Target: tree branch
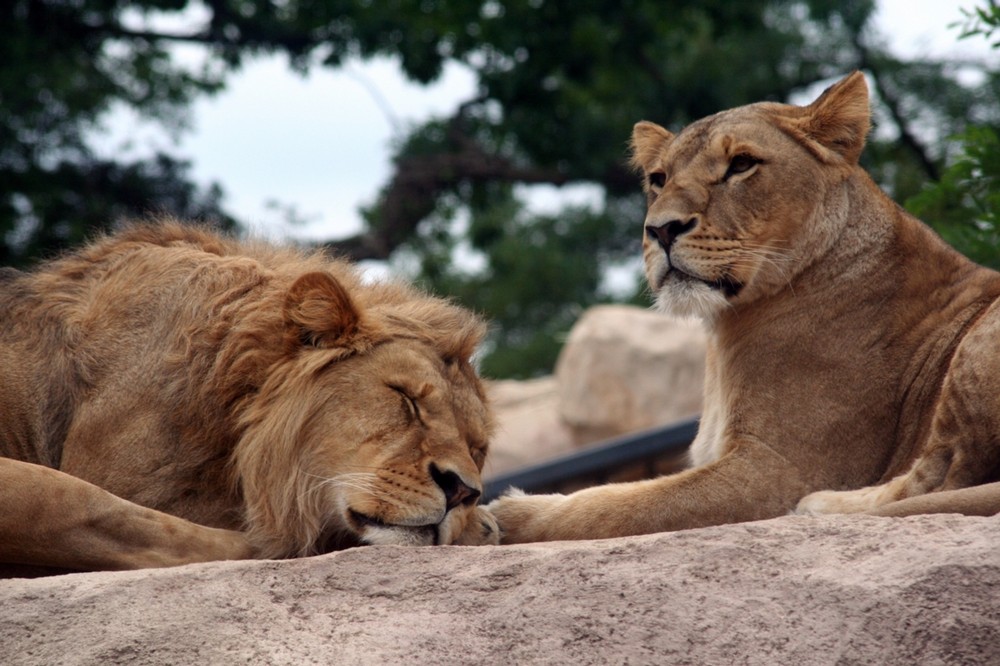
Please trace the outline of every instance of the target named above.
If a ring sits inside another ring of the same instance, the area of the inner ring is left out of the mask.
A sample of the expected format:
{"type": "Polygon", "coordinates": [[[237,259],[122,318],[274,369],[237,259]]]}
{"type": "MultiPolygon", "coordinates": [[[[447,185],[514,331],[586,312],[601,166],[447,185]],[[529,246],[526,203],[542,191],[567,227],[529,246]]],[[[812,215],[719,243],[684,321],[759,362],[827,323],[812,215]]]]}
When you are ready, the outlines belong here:
{"type": "Polygon", "coordinates": [[[861,43],[859,38],[855,38],[854,45],[859,55],[859,68],[868,70],[883,102],[887,108],[900,133],[899,141],[916,157],[918,163],[929,179],[936,181],[940,180],[941,172],[936,162],[931,158],[927,149],[917,137],[911,132],[908,120],[902,110],[901,100],[893,94],[891,87],[886,85],[884,78],[880,74],[880,69],[870,56],[866,47],[861,43]]]}
{"type": "Polygon", "coordinates": [[[221,41],[204,32],[185,34],[178,34],[164,33],[145,30],[132,30],[116,24],[102,24],[88,27],[91,31],[101,33],[118,39],[138,39],[150,41],[165,41],[187,43],[193,43],[205,45],[218,45],[221,41]]]}
{"type": "Polygon", "coordinates": [[[116,22],[84,25],[87,31],[117,39],[173,42],[232,48],[253,48],[284,49],[291,55],[302,54],[318,44],[316,40],[286,31],[282,33],[265,33],[254,29],[249,25],[240,25],[236,20],[227,22],[218,13],[213,13],[212,20],[200,30],[188,33],[171,33],[127,28],[116,22]],[[226,28],[231,26],[237,31],[233,36],[227,35],[226,28]]]}
{"type": "Polygon", "coordinates": [[[465,129],[468,110],[486,98],[476,98],[460,105],[448,123],[441,152],[397,156],[392,177],[383,190],[377,209],[378,221],[368,230],[350,238],[322,243],[322,246],[350,259],[386,259],[396,249],[414,235],[420,222],[433,213],[442,194],[456,190],[463,183],[501,182],[506,183],[564,185],[569,178],[559,170],[519,165],[514,160],[487,152],[465,129]]]}
{"type": "Polygon", "coordinates": [[[568,182],[567,175],[555,170],[518,166],[508,159],[487,153],[477,144],[466,137],[467,141],[460,152],[406,156],[397,159],[393,176],[385,189],[378,208],[379,219],[376,228],[346,239],[321,243],[325,247],[340,255],[353,260],[372,259],[387,259],[390,254],[414,234],[419,223],[433,212],[441,194],[455,189],[462,183],[500,182],[526,184],[550,184],[560,186],[568,182]]]}

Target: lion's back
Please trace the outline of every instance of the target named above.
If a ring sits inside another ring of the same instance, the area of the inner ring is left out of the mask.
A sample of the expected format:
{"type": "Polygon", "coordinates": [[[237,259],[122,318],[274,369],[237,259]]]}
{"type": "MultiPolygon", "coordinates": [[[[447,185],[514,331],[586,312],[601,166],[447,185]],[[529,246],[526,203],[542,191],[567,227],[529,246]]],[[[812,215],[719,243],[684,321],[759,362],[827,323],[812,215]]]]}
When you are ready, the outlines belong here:
{"type": "Polygon", "coordinates": [[[246,387],[255,385],[284,351],[285,329],[283,306],[289,288],[301,275],[318,270],[332,275],[363,309],[387,307],[429,321],[427,336],[460,345],[476,327],[461,319],[449,320],[454,309],[408,285],[394,282],[366,283],[357,267],[318,251],[253,239],[241,239],[165,219],[153,224],[137,224],[101,238],[28,272],[5,271],[0,292],[0,369],[8,384],[0,396],[0,405],[25,411],[34,433],[21,439],[34,440],[35,457],[45,462],[58,458],[58,443],[65,439],[75,411],[86,395],[96,395],[112,386],[129,399],[137,394],[162,403],[164,420],[187,409],[182,421],[213,426],[228,419],[220,410],[230,410],[246,387]],[[42,441],[49,450],[37,454],[42,441]]]}
{"type": "Polygon", "coordinates": [[[23,412],[27,431],[0,443],[0,454],[52,464],[85,395],[93,395],[114,384],[165,402],[165,413],[182,403],[199,405],[198,384],[203,383],[224,351],[231,356],[252,348],[259,364],[280,353],[281,297],[294,275],[311,270],[329,270],[352,286],[360,282],[348,265],[321,254],[255,240],[243,240],[167,220],[157,223],[130,226],[25,272],[7,270],[0,277],[0,368],[5,386],[0,391],[0,403],[8,413],[23,412]]]}
{"type": "Polygon", "coordinates": [[[106,235],[35,270],[10,278],[17,288],[7,290],[5,319],[30,324],[44,321],[49,330],[60,333],[55,345],[95,343],[103,336],[133,335],[140,331],[155,335],[157,330],[177,329],[253,299],[257,310],[277,307],[267,297],[268,285],[276,285],[275,291],[297,274],[313,270],[326,270],[353,286],[359,281],[350,267],[319,252],[309,252],[289,246],[227,236],[206,229],[166,220],[153,224],[134,224],[112,235],[106,235]]]}
{"type": "MultiPolygon", "coordinates": [[[[2,275],[0,323],[0,407],[5,429],[0,435],[0,455],[46,464],[85,479],[131,501],[212,526],[232,528],[243,526],[244,467],[239,473],[231,462],[249,430],[286,422],[287,413],[298,414],[307,400],[329,401],[330,396],[301,388],[316,381],[318,367],[405,339],[402,348],[435,360],[425,366],[461,388],[465,406],[483,402],[481,387],[460,372],[472,373],[468,359],[482,335],[482,323],[475,315],[404,283],[365,281],[356,267],[318,252],[251,239],[238,239],[170,222],[133,227],[100,239],[27,273],[2,275]],[[354,317],[349,347],[329,349],[302,335],[302,311],[319,315],[319,326],[339,322],[338,307],[354,317]],[[301,302],[304,286],[315,283],[335,284],[345,300],[324,300],[312,294],[308,309],[301,302]],[[316,353],[303,354],[304,345],[316,353]]],[[[385,385],[371,377],[350,375],[348,364],[330,386],[356,397],[367,381],[381,391],[385,385]]],[[[291,452],[305,443],[295,436],[286,448],[291,452]]],[[[263,437],[269,457],[275,437],[263,437]]],[[[462,409],[463,419],[482,411],[462,409]]]]}

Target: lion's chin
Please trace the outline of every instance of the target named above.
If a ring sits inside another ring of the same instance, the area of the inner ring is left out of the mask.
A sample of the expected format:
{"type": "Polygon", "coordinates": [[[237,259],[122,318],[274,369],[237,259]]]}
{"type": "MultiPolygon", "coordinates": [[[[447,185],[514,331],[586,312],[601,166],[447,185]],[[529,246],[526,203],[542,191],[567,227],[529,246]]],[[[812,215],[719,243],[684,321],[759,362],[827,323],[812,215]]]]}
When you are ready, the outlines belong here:
{"type": "Polygon", "coordinates": [[[418,528],[406,527],[393,527],[367,528],[361,537],[363,542],[369,545],[423,546],[438,545],[437,532],[432,526],[418,528]]]}
{"type": "Polygon", "coordinates": [[[439,544],[439,532],[438,525],[429,523],[425,524],[406,525],[392,524],[376,518],[351,510],[349,514],[349,521],[353,530],[362,544],[373,545],[427,546],[439,544]]]}

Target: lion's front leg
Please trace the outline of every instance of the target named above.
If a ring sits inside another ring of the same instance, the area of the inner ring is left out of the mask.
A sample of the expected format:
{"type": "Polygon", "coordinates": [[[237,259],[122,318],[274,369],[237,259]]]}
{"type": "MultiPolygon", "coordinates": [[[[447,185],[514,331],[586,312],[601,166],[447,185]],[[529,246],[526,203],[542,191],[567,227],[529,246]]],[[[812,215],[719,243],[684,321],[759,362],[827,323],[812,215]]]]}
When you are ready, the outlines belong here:
{"type": "Polygon", "coordinates": [[[0,457],[0,562],[51,567],[73,570],[113,570],[171,566],[224,559],[245,559],[253,557],[253,550],[242,533],[203,526],[129,502],[83,480],[47,467],[0,457]]]}
{"type": "Polygon", "coordinates": [[[731,447],[730,452],[714,463],[672,475],[649,480],[592,487],[567,495],[528,495],[516,492],[501,497],[485,507],[498,519],[503,543],[620,537],[776,517],[785,514],[810,490],[792,465],[767,447],[748,442],[731,447]]]}

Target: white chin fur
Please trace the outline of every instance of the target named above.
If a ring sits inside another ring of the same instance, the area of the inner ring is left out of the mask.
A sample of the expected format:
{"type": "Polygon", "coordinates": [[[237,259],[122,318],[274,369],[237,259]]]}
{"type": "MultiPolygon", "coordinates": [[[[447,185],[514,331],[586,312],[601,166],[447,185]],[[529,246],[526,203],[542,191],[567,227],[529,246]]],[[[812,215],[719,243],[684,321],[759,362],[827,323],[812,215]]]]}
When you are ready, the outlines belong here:
{"type": "Polygon", "coordinates": [[[434,535],[432,530],[428,528],[384,527],[375,527],[369,526],[363,531],[362,540],[366,543],[372,545],[423,546],[434,545],[434,535]]]}
{"type": "Polygon", "coordinates": [[[659,311],[679,317],[697,317],[710,322],[723,310],[729,307],[728,301],[720,291],[700,282],[684,281],[666,285],[659,290],[656,295],[656,307],[659,311]]]}

